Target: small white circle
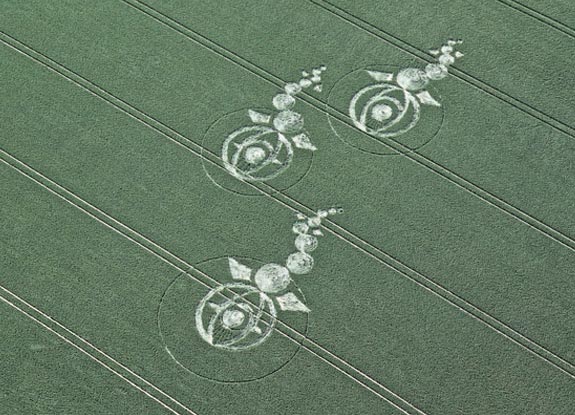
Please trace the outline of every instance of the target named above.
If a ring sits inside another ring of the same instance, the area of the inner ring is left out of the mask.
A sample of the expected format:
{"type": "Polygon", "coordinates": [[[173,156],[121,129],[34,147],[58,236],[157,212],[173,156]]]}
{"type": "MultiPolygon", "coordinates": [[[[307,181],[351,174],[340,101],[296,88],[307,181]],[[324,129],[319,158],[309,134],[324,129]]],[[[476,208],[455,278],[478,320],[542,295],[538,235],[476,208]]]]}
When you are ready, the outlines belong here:
{"type": "Polygon", "coordinates": [[[290,95],[294,95],[298,94],[302,90],[301,86],[297,83],[287,83],[284,89],[286,93],[290,95]]]}
{"type": "Polygon", "coordinates": [[[310,272],[313,268],[314,262],[313,258],[308,254],[304,252],[297,252],[288,256],[286,263],[287,268],[294,274],[306,274],[310,272]]]}
{"type": "Polygon", "coordinates": [[[267,293],[275,293],[284,290],[289,284],[291,280],[288,269],[286,267],[276,264],[271,263],[263,266],[255,273],[254,281],[260,290],[267,293]]]}
{"type": "Polygon", "coordinates": [[[439,57],[439,63],[443,65],[448,66],[454,63],[455,62],[455,58],[453,56],[446,54],[444,54],[439,57]]]}
{"type": "Polygon", "coordinates": [[[297,222],[293,225],[292,230],[293,232],[297,234],[304,234],[308,232],[309,228],[308,224],[304,222],[297,222]]]}
{"type": "Polygon", "coordinates": [[[279,132],[288,134],[297,133],[303,129],[304,121],[302,115],[293,111],[289,110],[282,111],[274,118],[273,123],[274,126],[279,132]]]}
{"type": "Polygon", "coordinates": [[[241,326],[245,319],[245,315],[242,311],[238,310],[226,310],[222,316],[222,320],[223,326],[229,329],[235,328],[241,326]]]}
{"type": "Polygon", "coordinates": [[[425,72],[419,69],[413,68],[407,68],[400,71],[397,76],[396,80],[398,85],[402,88],[409,91],[415,91],[424,89],[427,85],[429,81],[427,77],[425,72]]]}
{"type": "Polygon", "coordinates": [[[264,160],[266,156],[266,154],[265,150],[260,147],[255,146],[247,149],[244,156],[245,161],[250,164],[257,164],[264,160]]]}
{"type": "Polygon", "coordinates": [[[448,73],[448,70],[446,66],[442,64],[433,63],[429,63],[431,64],[426,65],[425,70],[427,77],[433,80],[438,80],[442,79],[446,77],[448,73]]]}
{"type": "Polygon", "coordinates": [[[300,80],[299,85],[303,88],[307,88],[312,85],[312,81],[306,78],[304,78],[300,80]]]}
{"type": "Polygon", "coordinates": [[[383,104],[378,104],[373,107],[371,116],[374,119],[381,122],[386,120],[390,118],[393,114],[393,111],[391,107],[387,105],[383,104]]]}
{"type": "Polygon", "coordinates": [[[311,252],[316,249],[318,245],[318,241],[316,237],[312,235],[306,234],[301,234],[296,237],[295,246],[298,251],[307,252],[311,252]]]}
{"type": "Polygon", "coordinates": [[[284,110],[289,109],[293,107],[295,103],[295,99],[293,96],[286,94],[278,94],[273,98],[272,102],[274,107],[279,110],[284,110]]]}
{"type": "Polygon", "coordinates": [[[319,217],[308,218],[308,225],[313,227],[317,227],[321,225],[321,218],[319,217]]]}

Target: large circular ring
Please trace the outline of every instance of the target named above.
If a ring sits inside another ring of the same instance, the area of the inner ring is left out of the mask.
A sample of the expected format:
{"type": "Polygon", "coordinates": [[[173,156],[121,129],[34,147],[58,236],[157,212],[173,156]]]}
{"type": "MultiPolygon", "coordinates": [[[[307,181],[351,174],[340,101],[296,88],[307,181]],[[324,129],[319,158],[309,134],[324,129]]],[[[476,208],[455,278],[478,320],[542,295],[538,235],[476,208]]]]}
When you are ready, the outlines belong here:
{"type": "Polygon", "coordinates": [[[266,181],[276,177],[289,167],[293,159],[293,148],[288,139],[282,134],[267,126],[254,125],[241,128],[231,133],[224,142],[222,149],[222,159],[227,170],[235,177],[241,180],[252,181],[266,181]]]}
{"type": "Polygon", "coordinates": [[[442,99],[434,84],[422,81],[417,70],[415,74],[408,73],[400,67],[391,67],[387,65],[376,65],[355,70],[344,76],[333,85],[328,96],[328,105],[337,112],[349,115],[347,119],[327,113],[328,121],[334,133],[345,143],[362,151],[375,155],[391,155],[406,154],[416,150],[420,150],[437,136],[443,123],[445,110],[447,103],[442,99]],[[436,101],[437,105],[429,105],[429,97],[436,101]]]}
{"type": "Polygon", "coordinates": [[[232,351],[244,350],[258,345],[264,342],[271,333],[275,325],[277,313],[272,299],[255,287],[243,284],[226,284],[210,291],[201,301],[196,310],[195,320],[197,329],[202,339],[215,347],[232,351]],[[221,293],[225,290],[235,293],[232,298],[223,297],[221,293]]]}
{"type": "MultiPolygon", "coordinates": [[[[207,130],[202,141],[202,162],[203,168],[209,179],[217,186],[240,195],[253,196],[260,196],[266,194],[261,191],[261,182],[270,186],[265,189],[271,192],[284,191],[302,180],[310,170],[313,159],[313,151],[297,150],[289,135],[275,128],[270,119],[267,123],[255,123],[249,116],[250,110],[246,109],[227,114],[215,121],[207,130]],[[213,158],[218,158],[222,163],[213,162],[213,158]]],[[[266,113],[266,110],[255,109],[262,114],[266,113]]]]}
{"type": "MultiPolygon", "coordinates": [[[[195,265],[201,271],[224,282],[213,289],[208,289],[199,281],[184,273],[179,275],[171,282],[162,295],[158,309],[158,330],[164,348],[171,360],[186,372],[217,382],[247,382],[264,378],[282,369],[296,356],[303,340],[287,337],[276,331],[280,321],[306,336],[310,313],[281,311],[274,293],[264,292],[253,284],[237,280],[230,280],[229,256],[210,259],[195,265]]],[[[248,258],[236,258],[253,270],[261,269],[266,263],[248,258]]],[[[289,289],[305,304],[305,296],[292,281],[289,289]]]]}
{"type": "Polygon", "coordinates": [[[420,105],[416,98],[408,91],[387,83],[380,83],[365,87],[356,93],[350,102],[349,113],[356,127],[363,131],[381,138],[398,136],[408,131],[416,125],[420,116],[420,105]]]}

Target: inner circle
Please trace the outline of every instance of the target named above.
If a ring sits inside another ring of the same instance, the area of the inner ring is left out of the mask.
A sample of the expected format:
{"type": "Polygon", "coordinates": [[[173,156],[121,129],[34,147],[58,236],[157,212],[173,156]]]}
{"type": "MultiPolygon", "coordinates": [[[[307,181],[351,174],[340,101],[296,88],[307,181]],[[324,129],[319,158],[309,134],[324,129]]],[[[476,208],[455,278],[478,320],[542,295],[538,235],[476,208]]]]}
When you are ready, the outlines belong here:
{"type": "Polygon", "coordinates": [[[266,156],[266,154],[265,150],[260,147],[256,146],[254,146],[247,149],[244,157],[246,162],[250,164],[257,164],[264,160],[266,156]]]}
{"type": "MultiPolygon", "coordinates": [[[[438,133],[444,120],[444,116],[447,100],[443,101],[435,86],[440,84],[435,82],[425,85],[425,92],[442,105],[436,106],[420,102],[421,98],[415,93],[399,85],[397,76],[403,68],[381,64],[362,68],[349,73],[335,83],[329,94],[328,105],[341,111],[348,113],[353,122],[352,128],[339,122],[328,113],[327,117],[331,129],[343,142],[364,152],[376,155],[390,155],[407,154],[429,143],[438,133]],[[387,105],[392,109],[391,116],[385,106],[375,108],[379,105],[387,105]]],[[[422,78],[431,83],[430,78],[417,72],[415,78],[423,83],[422,78]]],[[[402,74],[401,80],[404,81],[409,72],[402,74]]],[[[422,86],[409,83],[408,88],[422,86]]]]}
{"type": "Polygon", "coordinates": [[[383,121],[388,119],[392,116],[393,112],[392,108],[390,106],[383,104],[377,104],[379,105],[375,105],[372,109],[372,118],[373,118],[378,121],[383,121]]]}
{"type": "Polygon", "coordinates": [[[235,309],[233,310],[226,310],[222,317],[222,321],[224,326],[229,329],[236,328],[242,325],[245,319],[245,314],[239,310],[235,309]]]}

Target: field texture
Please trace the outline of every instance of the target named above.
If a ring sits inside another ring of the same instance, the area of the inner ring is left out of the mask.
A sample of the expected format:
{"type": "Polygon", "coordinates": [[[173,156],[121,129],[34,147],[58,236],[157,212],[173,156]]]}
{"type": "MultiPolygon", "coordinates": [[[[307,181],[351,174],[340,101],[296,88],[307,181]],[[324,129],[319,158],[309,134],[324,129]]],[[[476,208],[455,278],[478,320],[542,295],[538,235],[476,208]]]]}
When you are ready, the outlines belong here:
{"type": "Polygon", "coordinates": [[[575,6],[571,0],[429,0],[217,0],[0,0],[0,415],[260,415],[573,415],[575,410],[575,6]]]}

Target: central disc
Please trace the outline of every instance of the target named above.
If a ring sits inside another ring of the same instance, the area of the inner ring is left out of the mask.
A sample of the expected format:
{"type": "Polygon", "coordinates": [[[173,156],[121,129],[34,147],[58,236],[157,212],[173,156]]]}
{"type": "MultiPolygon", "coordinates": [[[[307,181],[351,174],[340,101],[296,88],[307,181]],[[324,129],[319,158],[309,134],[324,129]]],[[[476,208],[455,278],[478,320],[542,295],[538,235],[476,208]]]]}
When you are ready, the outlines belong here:
{"type": "Polygon", "coordinates": [[[257,271],[254,278],[256,284],[261,291],[268,293],[275,293],[284,290],[289,284],[291,280],[290,278],[288,269],[278,264],[266,264],[257,271]]]}

